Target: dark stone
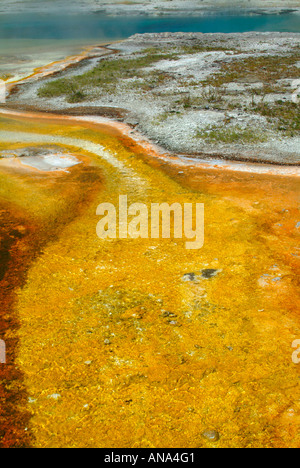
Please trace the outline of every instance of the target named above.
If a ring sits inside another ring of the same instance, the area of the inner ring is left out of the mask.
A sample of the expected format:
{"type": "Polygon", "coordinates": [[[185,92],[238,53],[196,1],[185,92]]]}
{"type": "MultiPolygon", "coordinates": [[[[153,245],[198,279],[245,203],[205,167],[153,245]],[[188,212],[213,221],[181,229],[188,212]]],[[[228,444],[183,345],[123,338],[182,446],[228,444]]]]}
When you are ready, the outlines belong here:
{"type": "Polygon", "coordinates": [[[215,269],[205,269],[201,271],[201,276],[206,279],[209,279],[216,276],[219,272],[219,270],[215,269]]]}
{"type": "Polygon", "coordinates": [[[185,275],[184,273],[183,280],[184,281],[193,281],[197,280],[197,275],[194,273],[186,273],[185,275]]]}

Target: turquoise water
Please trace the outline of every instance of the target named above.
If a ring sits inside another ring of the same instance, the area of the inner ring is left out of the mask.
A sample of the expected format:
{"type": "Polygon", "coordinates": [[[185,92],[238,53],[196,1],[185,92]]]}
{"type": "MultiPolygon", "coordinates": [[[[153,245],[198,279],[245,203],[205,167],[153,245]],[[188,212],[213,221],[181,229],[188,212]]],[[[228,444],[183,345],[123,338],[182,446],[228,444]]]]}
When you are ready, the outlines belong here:
{"type": "Polygon", "coordinates": [[[81,39],[88,40],[113,40],[125,38],[136,33],[157,32],[200,32],[207,33],[222,32],[226,33],[233,32],[264,31],[300,32],[300,15],[292,14],[260,16],[256,15],[250,16],[238,16],[222,14],[215,16],[210,16],[191,18],[176,17],[171,18],[131,17],[108,17],[98,14],[55,14],[24,14],[4,15],[0,16],[0,38],[1,42],[13,39],[46,39],[77,40],[81,39]]]}
{"type": "Polygon", "coordinates": [[[210,33],[221,32],[225,33],[236,32],[261,31],[300,32],[300,15],[292,14],[257,16],[239,16],[226,12],[214,16],[194,17],[108,17],[100,14],[82,13],[78,14],[63,12],[57,13],[49,12],[48,14],[36,13],[10,14],[0,15],[0,75],[7,74],[11,76],[26,76],[32,72],[34,68],[45,65],[53,61],[60,60],[69,55],[76,54],[88,45],[92,45],[115,41],[126,38],[136,33],[163,32],[195,32],[210,33]]]}

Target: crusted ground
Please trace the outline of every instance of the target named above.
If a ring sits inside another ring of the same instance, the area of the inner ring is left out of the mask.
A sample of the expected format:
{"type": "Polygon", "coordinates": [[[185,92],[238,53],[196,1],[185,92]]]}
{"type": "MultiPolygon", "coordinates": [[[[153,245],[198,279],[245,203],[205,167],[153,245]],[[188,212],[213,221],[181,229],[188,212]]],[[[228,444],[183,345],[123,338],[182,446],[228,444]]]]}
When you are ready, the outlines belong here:
{"type": "Polygon", "coordinates": [[[136,35],[123,42],[109,46],[116,53],[94,60],[87,60],[78,67],[62,73],[58,76],[21,87],[21,91],[12,95],[9,104],[21,106],[29,102],[41,108],[52,110],[61,110],[85,106],[93,114],[93,109],[101,107],[127,110],[127,121],[166,149],[179,153],[221,156],[236,159],[246,159],[285,164],[299,164],[300,118],[298,98],[300,83],[300,35],[287,33],[205,34],[164,33],[136,35]]]}

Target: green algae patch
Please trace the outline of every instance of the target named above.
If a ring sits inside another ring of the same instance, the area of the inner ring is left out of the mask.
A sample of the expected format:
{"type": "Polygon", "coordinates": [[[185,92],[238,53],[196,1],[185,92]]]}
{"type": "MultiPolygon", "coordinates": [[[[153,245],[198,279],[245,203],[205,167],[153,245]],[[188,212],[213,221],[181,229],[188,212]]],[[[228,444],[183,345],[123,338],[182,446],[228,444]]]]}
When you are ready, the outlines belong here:
{"type": "Polygon", "coordinates": [[[266,141],[267,139],[266,135],[262,132],[260,133],[255,129],[247,128],[243,128],[239,126],[235,126],[223,128],[211,125],[204,129],[198,130],[196,133],[196,138],[202,139],[208,142],[221,142],[227,144],[233,144],[238,142],[247,143],[254,143],[266,141]]]}
{"type": "Polygon", "coordinates": [[[108,91],[113,92],[118,84],[119,80],[131,79],[135,77],[145,77],[147,73],[144,69],[162,60],[172,59],[177,56],[172,54],[164,53],[160,51],[153,53],[150,49],[146,54],[141,56],[127,59],[117,58],[119,59],[110,59],[102,61],[93,70],[72,78],[64,78],[52,81],[44,85],[38,92],[39,97],[44,98],[49,98],[65,96],[68,102],[80,102],[85,100],[88,96],[81,90],[86,88],[97,87],[101,93],[101,89],[108,91]]]}

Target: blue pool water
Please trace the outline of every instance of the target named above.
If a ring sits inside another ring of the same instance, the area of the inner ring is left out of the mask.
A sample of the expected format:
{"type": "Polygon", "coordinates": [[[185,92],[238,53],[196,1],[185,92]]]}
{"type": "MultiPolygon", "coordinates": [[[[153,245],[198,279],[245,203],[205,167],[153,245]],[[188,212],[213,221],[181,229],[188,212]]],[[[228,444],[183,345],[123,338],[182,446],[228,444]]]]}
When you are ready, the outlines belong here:
{"type": "Polygon", "coordinates": [[[35,68],[60,60],[70,55],[75,55],[89,45],[93,45],[120,40],[137,33],[158,32],[200,32],[205,33],[224,32],[222,33],[258,31],[300,32],[300,15],[292,14],[257,16],[239,16],[225,12],[214,16],[190,17],[106,17],[102,14],[82,13],[71,13],[66,11],[58,13],[49,12],[48,14],[36,13],[26,13],[4,14],[0,15],[0,75],[8,74],[12,77],[21,77],[30,75],[35,68]]]}
{"type": "Polygon", "coordinates": [[[200,32],[207,33],[222,32],[226,33],[233,32],[263,31],[300,32],[300,15],[292,14],[257,16],[236,16],[227,14],[192,18],[176,17],[167,18],[155,17],[105,17],[100,14],[71,14],[67,15],[57,14],[28,14],[0,15],[0,42],[12,39],[38,39],[43,40],[47,39],[76,40],[82,39],[87,40],[115,40],[125,38],[136,33],[157,32],[200,32]]]}

